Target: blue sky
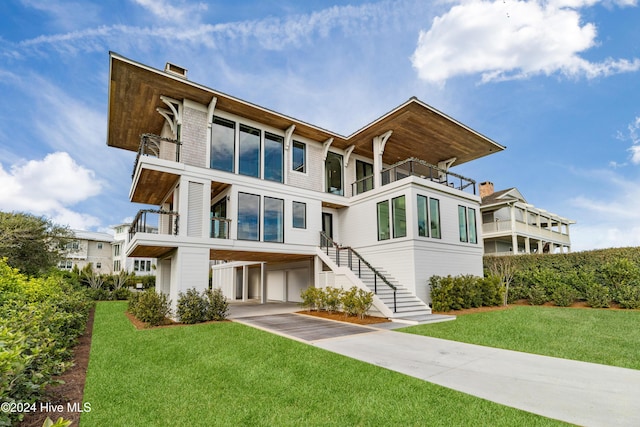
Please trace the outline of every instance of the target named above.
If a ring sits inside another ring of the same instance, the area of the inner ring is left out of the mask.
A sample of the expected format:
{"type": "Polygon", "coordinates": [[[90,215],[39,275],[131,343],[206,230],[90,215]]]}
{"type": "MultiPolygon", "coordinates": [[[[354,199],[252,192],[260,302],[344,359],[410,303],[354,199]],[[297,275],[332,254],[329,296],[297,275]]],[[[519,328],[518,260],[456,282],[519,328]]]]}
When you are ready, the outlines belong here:
{"type": "Polygon", "coordinates": [[[478,181],[493,181],[497,190],[517,186],[530,204],[578,221],[571,229],[573,250],[640,245],[640,10],[638,0],[460,1],[308,1],[286,0],[251,1],[143,0],[3,0],[0,6],[0,211],[27,211],[75,228],[105,231],[113,225],[129,221],[142,206],[129,203],[128,196],[134,153],[106,147],[106,127],[109,50],[159,69],[168,61],[188,68],[190,80],[314,124],[347,135],[414,96],[508,147],[505,151],[454,169],[478,181]]]}

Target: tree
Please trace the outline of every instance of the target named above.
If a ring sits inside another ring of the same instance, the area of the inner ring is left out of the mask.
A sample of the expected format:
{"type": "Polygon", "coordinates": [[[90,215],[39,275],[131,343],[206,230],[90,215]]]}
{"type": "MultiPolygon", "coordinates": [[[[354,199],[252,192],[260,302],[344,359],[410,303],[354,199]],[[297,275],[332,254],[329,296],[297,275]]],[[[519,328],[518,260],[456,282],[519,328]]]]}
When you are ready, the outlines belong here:
{"type": "Polygon", "coordinates": [[[508,302],[508,296],[510,285],[513,280],[515,274],[516,266],[512,255],[505,256],[484,256],[484,262],[490,274],[499,277],[503,286],[505,288],[503,304],[506,306],[508,302]]]}
{"type": "Polygon", "coordinates": [[[56,266],[66,252],[65,246],[73,239],[73,234],[68,227],[55,224],[50,220],[44,217],[39,217],[25,213],[14,213],[0,212],[0,257],[6,257],[9,265],[20,270],[24,274],[34,276],[45,272],[56,266]]]}

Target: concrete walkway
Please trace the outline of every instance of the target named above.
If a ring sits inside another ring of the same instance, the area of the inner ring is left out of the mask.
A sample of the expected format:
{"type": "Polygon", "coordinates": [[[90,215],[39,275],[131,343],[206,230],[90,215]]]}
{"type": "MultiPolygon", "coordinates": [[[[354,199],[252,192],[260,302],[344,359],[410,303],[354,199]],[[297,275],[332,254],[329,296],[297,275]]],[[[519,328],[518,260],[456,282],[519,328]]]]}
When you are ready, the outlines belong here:
{"type": "MultiPolygon", "coordinates": [[[[640,371],[511,351],[385,330],[389,325],[382,324],[380,328],[349,325],[344,329],[335,327],[336,322],[320,319],[306,320],[307,316],[291,314],[285,316],[272,314],[283,312],[270,307],[262,321],[254,316],[247,317],[240,313],[234,316],[238,321],[309,343],[311,345],[492,401],[548,417],[583,426],[640,426],[640,371]],[[318,332],[323,326],[327,329],[326,333],[318,332]],[[340,331],[333,334],[329,330],[340,331]]],[[[294,307],[288,307],[290,314],[294,307]]]]}

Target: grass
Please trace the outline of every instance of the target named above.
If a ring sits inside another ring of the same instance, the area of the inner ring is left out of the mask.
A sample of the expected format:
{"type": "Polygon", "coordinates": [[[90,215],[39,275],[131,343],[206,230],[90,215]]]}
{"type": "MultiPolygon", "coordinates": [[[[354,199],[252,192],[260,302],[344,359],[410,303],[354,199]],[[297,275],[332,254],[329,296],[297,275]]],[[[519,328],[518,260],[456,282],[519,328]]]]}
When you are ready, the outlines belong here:
{"type": "Polygon", "coordinates": [[[136,331],[124,315],[126,304],[119,302],[100,302],[96,309],[90,360],[83,401],[91,403],[91,412],[82,413],[81,426],[126,426],[174,425],[204,426],[223,425],[256,425],[432,425],[465,426],[471,425],[512,426],[561,425],[559,422],[461,393],[236,323],[230,322],[136,331]]]}
{"type": "Polygon", "coordinates": [[[522,306],[513,306],[506,310],[479,313],[460,316],[454,321],[428,325],[420,325],[402,329],[403,332],[537,354],[635,369],[640,369],[640,311],[522,306]]]}

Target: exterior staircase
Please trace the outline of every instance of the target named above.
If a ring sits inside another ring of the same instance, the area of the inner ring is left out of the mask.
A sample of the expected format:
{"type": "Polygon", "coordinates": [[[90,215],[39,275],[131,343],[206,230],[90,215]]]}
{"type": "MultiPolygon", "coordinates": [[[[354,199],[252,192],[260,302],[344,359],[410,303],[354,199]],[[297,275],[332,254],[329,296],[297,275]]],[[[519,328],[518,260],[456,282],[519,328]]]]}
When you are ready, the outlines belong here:
{"type": "Polygon", "coordinates": [[[396,320],[404,320],[412,322],[424,322],[435,316],[431,316],[431,308],[392,277],[383,269],[371,266],[366,260],[352,248],[338,245],[325,235],[321,233],[321,243],[319,251],[324,262],[336,273],[342,268],[346,268],[368,289],[375,294],[374,304],[382,314],[396,320]]]}

